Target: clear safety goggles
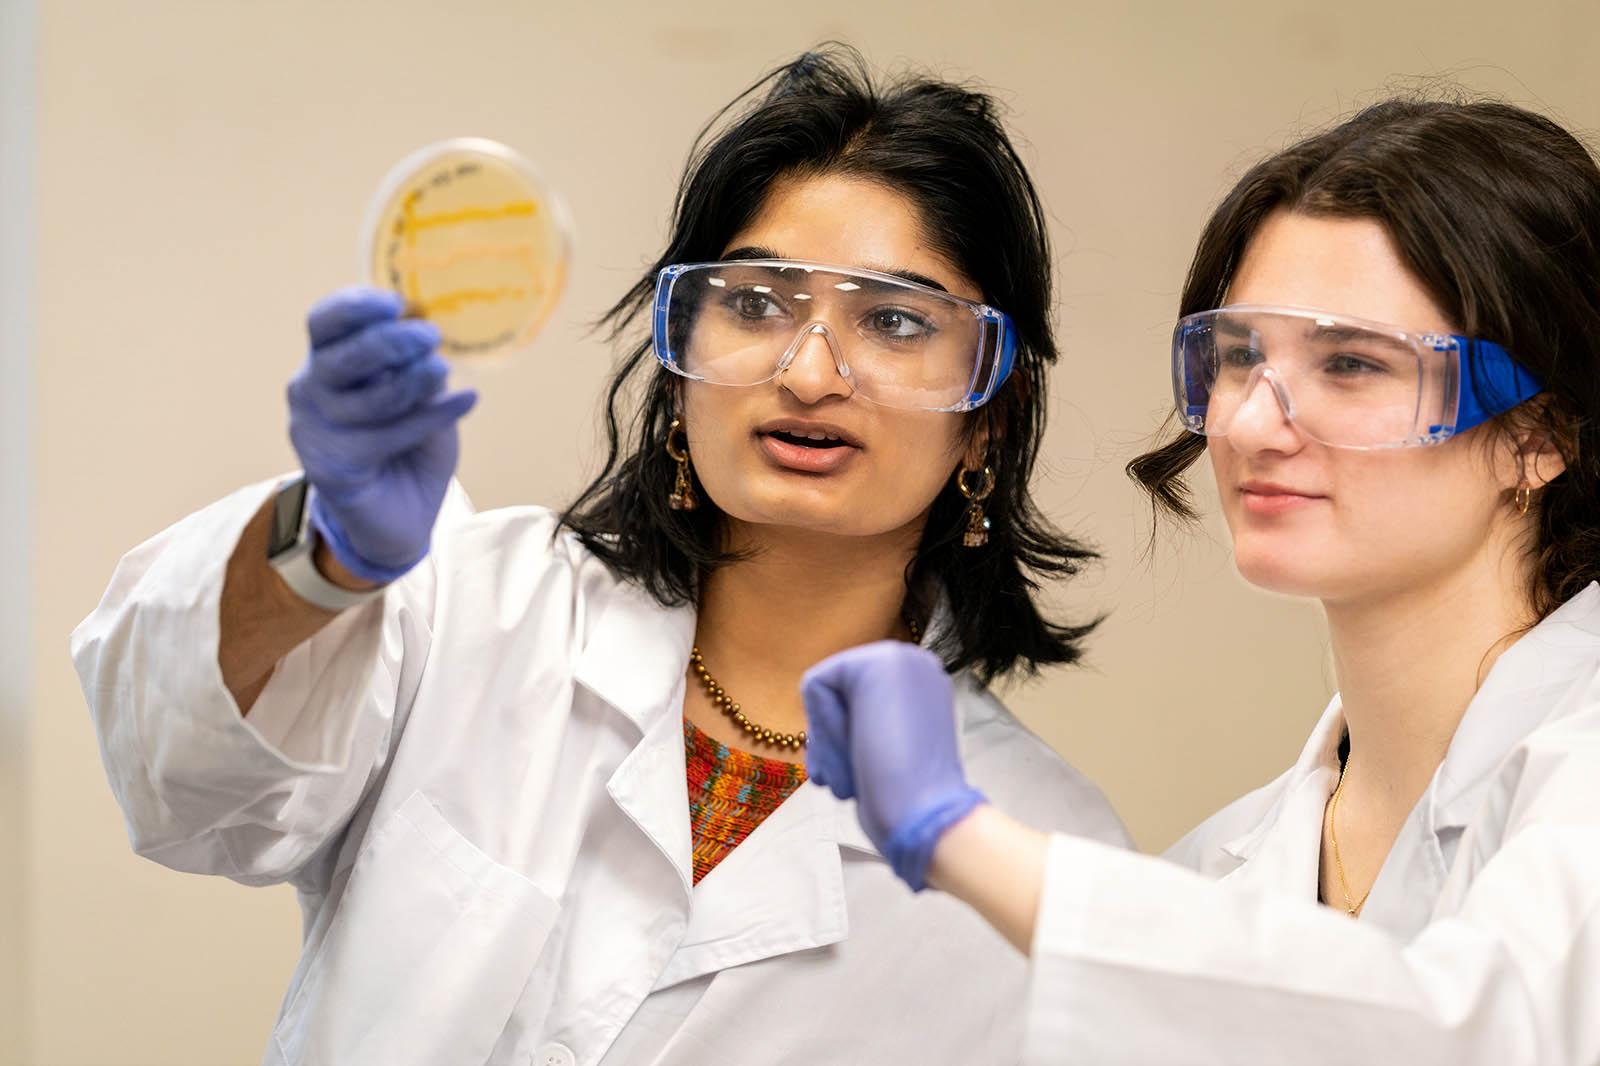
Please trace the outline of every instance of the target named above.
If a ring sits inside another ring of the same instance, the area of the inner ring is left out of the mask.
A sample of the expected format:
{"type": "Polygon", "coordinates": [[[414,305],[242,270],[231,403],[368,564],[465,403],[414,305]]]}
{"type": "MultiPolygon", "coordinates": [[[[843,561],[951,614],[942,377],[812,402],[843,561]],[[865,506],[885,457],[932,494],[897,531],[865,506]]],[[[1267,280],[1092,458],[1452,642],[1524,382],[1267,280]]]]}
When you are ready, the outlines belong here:
{"type": "Polygon", "coordinates": [[[1172,374],[1177,411],[1187,430],[1204,436],[1226,436],[1239,418],[1265,404],[1279,408],[1268,412],[1272,418],[1285,417],[1308,436],[1330,447],[1376,449],[1437,444],[1482,423],[1542,391],[1542,385],[1503,348],[1491,342],[1445,333],[1410,333],[1394,327],[1310,309],[1237,304],[1180,318],[1173,335],[1172,374]]]}
{"type": "Polygon", "coordinates": [[[658,273],[654,299],[653,332],[655,354],[667,369],[688,379],[724,386],[753,386],[779,379],[803,353],[828,354],[835,370],[857,396],[888,407],[933,411],[967,411],[986,403],[1010,373],[1015,353],[1016,330],[1009,316],[993,308],[889,274],[793,260],[753,259],[667,266],[658,273]]]}

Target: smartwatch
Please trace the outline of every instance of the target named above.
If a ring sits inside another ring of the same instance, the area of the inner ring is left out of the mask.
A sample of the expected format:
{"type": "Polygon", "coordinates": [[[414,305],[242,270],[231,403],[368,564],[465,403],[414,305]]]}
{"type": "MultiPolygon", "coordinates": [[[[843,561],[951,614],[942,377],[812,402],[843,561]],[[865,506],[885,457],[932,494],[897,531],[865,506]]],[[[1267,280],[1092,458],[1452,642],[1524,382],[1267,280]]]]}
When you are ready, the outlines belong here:
{"type": "Polygon", "coordinates": [[[303,600],[326,611],[339,612],[380,597],[385,586],[362,590],[347,589],[331,582],[315,567],[314,552],[318,538],[309,520],[311,487],[303,475],[285,482],[279,487],[273,501],[271,526],[268,543],[268,561],[294,593],[303,600]]]}

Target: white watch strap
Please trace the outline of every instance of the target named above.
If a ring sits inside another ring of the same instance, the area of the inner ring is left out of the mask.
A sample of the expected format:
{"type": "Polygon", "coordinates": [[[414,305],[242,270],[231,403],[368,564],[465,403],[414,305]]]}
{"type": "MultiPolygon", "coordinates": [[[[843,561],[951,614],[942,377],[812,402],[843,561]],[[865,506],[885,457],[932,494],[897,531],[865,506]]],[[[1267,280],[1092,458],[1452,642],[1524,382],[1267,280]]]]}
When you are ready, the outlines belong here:
{"type": "Polygon", "coordinates": [[[326,611],[340,612],[367,602],[382,595],[385,585],[363,590],[346,589],[328,580],[315,566],[316,532],[309,518],[311,510],[311,491],[300,477],[289,481],[279,488],[278,503],[293,499],[292,492],[301,491],[296,533],[291,544],[269,557],[269,561],[292,591],[303,600],[326,611]]]}
{"type": "Polygon", "coordinates": [[[324,610],[338,612],[360,605],[381,596],[386,586],[363,590],[351,590],[332,583],[317,569],[314,560],[315,532],[308,527],[300,544],[274,561],[273,565],[285,582],[301,599],[324,610]]]}

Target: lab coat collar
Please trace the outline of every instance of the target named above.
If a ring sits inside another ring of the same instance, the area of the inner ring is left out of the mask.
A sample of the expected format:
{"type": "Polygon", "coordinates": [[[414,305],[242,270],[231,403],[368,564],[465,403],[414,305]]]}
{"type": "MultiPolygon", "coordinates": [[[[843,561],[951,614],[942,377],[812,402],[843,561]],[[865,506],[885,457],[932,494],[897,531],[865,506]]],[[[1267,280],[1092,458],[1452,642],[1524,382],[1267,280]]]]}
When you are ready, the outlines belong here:
{"type": "Polygon", "coordinates": [[[688,927],[681,945],[656,982],[657,990],[710,973],[780,955],[836,944],[848,936],[848,910],[837,834],[843,805],[819,786],[804,784],[695,886],[688,927]]]}
{"type": "Polygon", "coordinates": [[[690,921],[683,942],[654,987],[659,990],[712,972],[793,952],[822,947],[845,940],[850,932],[842,855],[845,851],[886,863],[860,825],[854,801],[839,800],[823,787],[810,782],[802,785],[694,887],[690,921]]]}
{"type": "Polygon", "coordinates": [[[1221,849],[1241,862],[1226,878],[1237,887],[1273,892],[1287,891],[1310,898],[1317,898],[1321,836],[1317,829],[1338,773],[1337,749],[1344,730],[1342,709],[1336,696],[1323,714],[1296,763],[1286,776],[1277,800],[1252,830],[1223,844],[1221,849]]]}
{"type": "Polygon", "coordinates": [[[1432,826],[1436,832],[1464,828],[1477,811],[1496,770],[1519,742],[1548,718],[1561,693],[1586,671],[1592,675],[1600,658],[1600,584],[1590,583],[1508,648],[1497,660],[1464,713],[1432,785],[1432,826]]]}
{"type": "MultiPolygon", "coordinates": [[[[822,947],[846,940],[849,930],[842,852],[886,862],[860,826],[854,801],[840,800],[825,788],[809,782],[799,788],[695,886],[689,925],[682,944],[656,983],[656,991],[712,972],[794,952],[822,947]]],[[[925,641],[935,640],[948,612],[941,604],[934,612],[925,641]]],[[[957,696],[956,706],[964,734],[971,703],[957,696]]],[[[958,678],[957,693],[966,691],[958,678]]]]}
{"type": "MultiPolygon", "coordinates": [[[[1434,834],[1462,828],[1475,813],[1495,769],[1516,744],[1549,715],[1551,700],[1529,696],[1536,691],[1567,687],[1585,669],[1592,672],[1600,655],[1600,583],[1591,583],[1502,653],[1468,707],[1430,787],[1428,827],[1434,834]]],[[[1221,845],[1223,850],[1241,862],[1256,859],[1269,844],[1296,833],[1301,817],[1284,817],[1291,810],[1303,816],[1315,805],[1320,815],[1339,773],[1338,749],[1346,730],[1341,701],[1335,694],[1284,781],[1279,798],[1253,828],[1221,845]]]]}
{"type": "MultiPolygon", "coordinates": [[[[839,800],[825,789],[809,783],[798,789],[697,885],[691,887],[692,847],[685,788],[682,731],[678,716],[665,713],[680,708],[687,661],[693,641],[695,615],[692,608],[665,608],[632,585],[625,587],[596,624],[575,669],[576,681],[634,721],[644,738],[614,774],[608,786],[615,801],[679,870],[685,890],[692,896],[689,923],[680,946],[656,982],[656,991],[714,972],[789,953],[827,946],[845,940],[849,929],[841,850],[883,860],[860,826],[853,802],[839,800]]],[[[947,599],[936,596],[922,643],[935,643],[951,624],[947,599]]]]}
{"type": "Polygon", "coordinates": [[[640,740],[608,779],[607,791],[622,812],[644,833],[674,869],[686,907],[691,890],[692,843],[685,778],[685,758],[680,711],[695,623],[694,609],[688,607],[666,608],[635,585],[623,583],[597,619],[573,669],[575,681],[630,720],[640,731],[640,740]]]}
{"type": "Polygon", "coordinates": [[[814,790],[822,794],[832,807],[831,837],[841,849],[847,849],[868,856],[882,859],[881,854],[862,829],[854,800],[845,801],[837,799],[817,785],[814,790]]]}
{"type": "Polygon", "coordinates": [[[643,734],[650,734],[657,718],[682,706],[674,694],[685,677],[695,629],[695,612],[691,606],[665,607],[637,585],[621,582],[583,646],[573,674],[577,682],[631,719],[643,734]]]}
{"type": "MultiPolygon", "coordinates": [[[[682,706],[671,698],[675,682],[685,676],[696,625],[696,612],[692,606],[665,607],[636,585],[628,582],[618,584],[615,596],[597,622],[581,652],[575,671],[576,681],[630,718],[646,734],[656,716],[682,706]]],[[[929,648],[945,637],[953,622],[946,594],[941,589],[932,594],[932,605],[921,645],[929,648]]]]}

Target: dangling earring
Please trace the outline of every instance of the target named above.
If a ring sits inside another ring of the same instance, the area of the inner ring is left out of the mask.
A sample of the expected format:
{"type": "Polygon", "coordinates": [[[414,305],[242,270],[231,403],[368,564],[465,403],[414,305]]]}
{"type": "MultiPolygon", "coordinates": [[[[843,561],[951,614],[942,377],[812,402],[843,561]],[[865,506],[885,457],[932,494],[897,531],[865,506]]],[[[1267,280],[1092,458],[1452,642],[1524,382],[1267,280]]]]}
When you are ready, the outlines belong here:
{"type": "Polygon", "coordinates": [[[1523,482],[1518,487],[1515,494],[1515,502],[1519,516],[1525,516],[1528,512],[1531,501],[1531,488],[1527,482],[1523,482]]]}
{"type": "Polygon", "coordinates": [[[970,503],[965,516],[967,524],[962,543],[966,548],[977,548],[986,544],[991,523],[984,513],[982,505],[994,489],[995,477],[992,468],[986,465],[979,471],[963,469],[957,474],[957,488],[970,503]],[[979,483],[975,487],[969,484],[968,474],[979,474],[979,483]]]}
{"type": "Polygon", "coordinates": [[[698,500],[694,492],[690,475],[690,464],[687,435],[680,419],[675,418],[670,425],[665,445],[666,452],[677,464],[675,485],[668,499],[670,509],[692,511],[698,507],[698,500]],[[681,447],[678,442],[680,433],[682,437],[681,447]]]}

